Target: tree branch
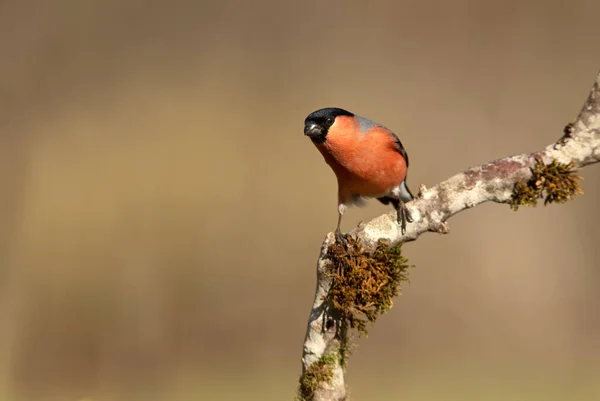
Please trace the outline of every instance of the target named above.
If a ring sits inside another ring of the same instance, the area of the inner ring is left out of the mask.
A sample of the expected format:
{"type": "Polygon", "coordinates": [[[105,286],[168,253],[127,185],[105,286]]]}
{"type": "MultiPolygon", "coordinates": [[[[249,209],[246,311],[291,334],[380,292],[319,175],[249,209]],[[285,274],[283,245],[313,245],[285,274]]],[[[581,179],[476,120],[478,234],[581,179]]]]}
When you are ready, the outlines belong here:
{"type": "MultiPolygon", "coordinates": [[[[554,160],[566,165],[571,163],[575,169],[600,161],[600,72],[595,81],[589,96],[576,120],[567,126],[563,137],[538,152],[517,155],[496,160],[471,168],[448,179],[429,189],[421,186],[417,198],[407,204],[414,220],[407,228],[404,236],[396,222],[396,213],[391,211],[350,232],[367,246],[374,247],[378,240],[387,239],[393,244],[415,240],[425,232],[447,233],[449,229],[446,220],[458,213],[485,202],[508,203],[512,198],[516,183],[530,179],[537,159],[548,165],[554,160]]],[[[335,242],[333,234],[329,232],[322,245],[317,265],[317,284],[314,302],[310,315],[303,349],[301,387],[300,398],[318,401],[340,401],[346,399],[344,371],[338,358],[330,357],[339,354],[340,340],[339,328],[332,307],[324,299],[328,293],[331,282],[326,272],[328,267],[327,250],[335,242]],[[314,386],[302,393],[303,380],[309,376],[313,382],[307,384],[314,386]]]]}

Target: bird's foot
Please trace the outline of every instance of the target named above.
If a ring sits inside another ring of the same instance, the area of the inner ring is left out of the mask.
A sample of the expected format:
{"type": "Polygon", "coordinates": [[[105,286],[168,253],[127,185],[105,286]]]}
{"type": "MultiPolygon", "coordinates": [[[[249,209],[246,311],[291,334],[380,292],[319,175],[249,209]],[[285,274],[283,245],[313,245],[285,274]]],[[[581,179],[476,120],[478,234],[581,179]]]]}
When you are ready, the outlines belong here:
{"type": "Polygon", "coordinates": [[[402,204],[403,213],[405,214],[405,218],[407,222],[412,223],[414,222],[414,219],[413,219],[411,214],[409,210],[406,206],[405,204],[402,204]]]}
{"type": "Polygon", "coordinates": [[[398,208],[397,211],[397,221],[401,226],[401,232],[403,236],[406,232],[406,228],[407,222],[411,223],[414,222],[410,212],[404,203],[401,203],[398,208]]]}
{"type": "Polygon", "coordinates": [[[342,245],[345,247],[347,247],[348,243],[348,238],[350,238],[350,235],[346,233],[343,234],[339,229],[335,231],[335,239],[337,243],[342,245]]]}

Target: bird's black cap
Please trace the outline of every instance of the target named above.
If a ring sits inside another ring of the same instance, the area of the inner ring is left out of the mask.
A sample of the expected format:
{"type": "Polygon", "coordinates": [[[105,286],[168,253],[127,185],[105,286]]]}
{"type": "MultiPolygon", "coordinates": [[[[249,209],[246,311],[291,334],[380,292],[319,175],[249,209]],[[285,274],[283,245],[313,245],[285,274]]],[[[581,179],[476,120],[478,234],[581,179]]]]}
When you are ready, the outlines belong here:
{"type": "Polygon", "coordinates": [[[331,107],[329,108],[323,108],[313,112],[307,116],[305,121],[309,121],[325,119],[328,117],[332,117],[334,118],[338,116],[348,116],[352,117],[354,114],[346,110],[339,108],[335,108],[331,107]]]}
{"type": "Polygon", "coordinates": [[[346,110],[339,108],[323,108],[309,114],[305,119],[304,134],[309,137],[314,143],[321,144],[326,141],[326,137],[330,127],[334,124],[336,117],[341,116],[346,116],[353,117],[354,114],[346,110]]]}

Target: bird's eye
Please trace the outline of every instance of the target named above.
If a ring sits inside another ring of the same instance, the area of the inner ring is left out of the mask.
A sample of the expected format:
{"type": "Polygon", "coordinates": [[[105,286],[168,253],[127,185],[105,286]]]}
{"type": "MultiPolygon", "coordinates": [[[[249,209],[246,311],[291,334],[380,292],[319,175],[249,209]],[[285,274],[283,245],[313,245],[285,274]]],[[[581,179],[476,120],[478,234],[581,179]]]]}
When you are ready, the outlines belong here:
{"type": "Polygon", "coordinates": [[[329,125],[333,124],[334,120],[334,118],[332,117],[328,117],[326,120],[327,124],[331,124],[329,125]]]}

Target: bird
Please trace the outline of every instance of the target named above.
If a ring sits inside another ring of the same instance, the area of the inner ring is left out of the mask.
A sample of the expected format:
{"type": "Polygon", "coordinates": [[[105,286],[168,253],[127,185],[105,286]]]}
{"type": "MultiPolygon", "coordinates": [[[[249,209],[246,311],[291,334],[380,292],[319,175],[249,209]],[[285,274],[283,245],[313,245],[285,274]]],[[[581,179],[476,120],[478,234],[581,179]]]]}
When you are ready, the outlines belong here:
{"type": "Polygon", "coordinates": [[[413,219],[405,203],[415,199],[407,185],[407,171],[409,164],[408,154],[397,135],[383,125],[340,108],[328,107],[311,112],[304,120],[304,133],[320,152],[336,176],[338,185],[338,220],[334,238],[339,242],[346,243],[346,236],[342,235],[340,227],[343,215],[350,206],[363,206],[368,198],[375,198],[385,205],[392,204],[397,213],[397,222],[401,227],[402,236],[406,233],[407,222],[412,223],[413,219]]]}

